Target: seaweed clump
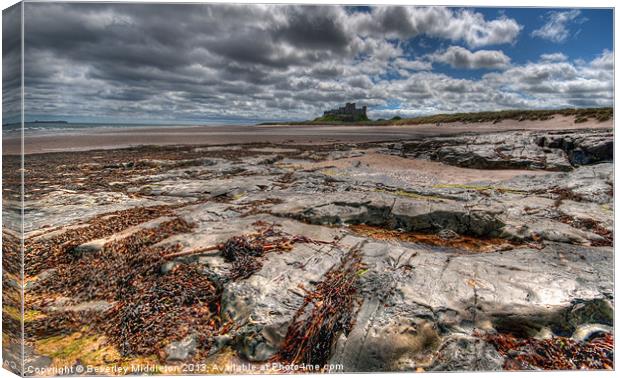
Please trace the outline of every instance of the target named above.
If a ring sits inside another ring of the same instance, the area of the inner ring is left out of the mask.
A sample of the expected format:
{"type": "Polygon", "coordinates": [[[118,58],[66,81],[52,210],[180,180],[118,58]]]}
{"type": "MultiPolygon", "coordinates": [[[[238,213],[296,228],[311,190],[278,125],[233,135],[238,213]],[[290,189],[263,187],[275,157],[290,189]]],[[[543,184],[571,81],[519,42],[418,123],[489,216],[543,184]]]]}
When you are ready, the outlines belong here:
{"type": "Polygon", "coordinates": [[[347,335],[352,327],[356,311],[359,306],[357,295],[357,280],[363,270],[363,265],[357,248],[346,255],[340,264],[327,273],[324,280],[318,284],[314,290],[306,293],[303,305],[299,308],[295,315],[292,323],[289,327],[283,345],[278,353],[272,357],[272,361],[294,364],[302,364],[318,366],[325,366],[329,359],[334,342],[343,331],[347,335]]]}
{"type": "MultiPolygon", "coordinates": [[[[103,331],[108,338],[109,343],[115,345],[123,357],[141,355],[162,355],[162,348],[169,342],[179,340],[190,334],[197,335],[199,346],[203,349],[208,348],[213,335],[222,329],[219,319],[221,287],[206,276],[198,263],[179,265],[165,273],[160,270],[166,255],[179,250],[179,245],[154,245],[171,236],[191,231],[194,226],[180,218],[174,218],[163,222],[156,227],[140,230],[125,238],[110,241],[97,251],[77,254],[65,264],[59,265],[54,273],[45,280],[43,285],[37,285],[31,292],[61,294],[72,298],[71,302],[83,300],[104,300],[114,305],[104,312],[90,311],[67,311],[46,314],[44,318],[25,324],[28,338],[38,338],[67,333],[83,329],[87,333],[103,331]]],[[[33,302],[30,307],[34,309],[40,306],[33,302]]]]}
{"type": "Polygon", "coordinates": [[[482,338],[494,345],[500,354],[506,357],[504,368],[508,370],[523,370],[540,369],[549,370],[602,369],[613,369],[614,338],[611,333],[605,333],[588,341],[582,342],[566,337],[553,337],[548,339],[526,338],[517,338],[509,334],[489,334],[482,338]]]}
{"type": "Polygon", "coordinates": [[[221,288],[202,273],[199,266],[193,264],[176,267],[166,275],[159,275],[135,285],[131,293],[109,313],[107,332],[111,342],[117,345],[121,354],[125,356],[136,355],[146,355],[157,353],[169,342],[179,340],[192,333],[199,337],[198,341],[201,346],[207,347],[211,338],[220,328],[219,319],[221,288]]]}
{"type": "Polygon", "coordinates": [[[155,206],[151,207],[140,207],[104,214],[94,217],[83,223],[81,227],[73,228],[51,238],[39,239],[26,239],[25,244],[25,274],[33,276],[48,268],[63,264],[70,263],[77,257],[73,252],[76,247],[91,240],[110,236],[133,226],[164,216],[173,215],[170,206],[155,206]]]}
{"type": "Polygon", "coordinates": [[[262,268],[263,264],[260,258],[268,252],[276,251],[281,252],[293,250],[293,245],[297,243],[313,243],[317,244],[326,242],[318,241],[299,235],[289,235],[276,228],[278,224],[269,224],[260,221],[253,224],[257,228],[257,232],[249,235],[234,236],[218,247],[225,261],[232,264],[229,275],[230,279],[236,280],[248,278],[254,273],[262,268]]]}
{"type": "Polygon", "coordinates": [[[60,293],[75,300],[124,300],[127,290],[133,285],[134,281],[156,274],[162,261],[162,256],[166,251],[179,249],[176,245],[166,248],[153,247],[157,243],[174,235],[190,231],[194,226],[179,218],[174,218],[168,221],[162,222],[159,226],[138,231],[128,237],[106,243],[101,250],[81,254],[73,253],[69,263],[59,264],[54,273],[30,291],[34,293],[60,293]]]}

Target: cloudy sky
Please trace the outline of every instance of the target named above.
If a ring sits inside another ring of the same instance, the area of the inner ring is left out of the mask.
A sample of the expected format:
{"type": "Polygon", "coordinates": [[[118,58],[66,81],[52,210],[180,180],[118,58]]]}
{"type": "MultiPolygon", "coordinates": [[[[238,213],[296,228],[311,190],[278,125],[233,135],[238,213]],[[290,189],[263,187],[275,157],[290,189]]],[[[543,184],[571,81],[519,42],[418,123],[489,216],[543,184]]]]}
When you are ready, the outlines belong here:
{"type": "Polygon", "coordinates": [[[513,108],[542,108],[612,106],[613,91],[613,11],[602,9],[367,7],[263,5],[65,4],[27,3],[25,10],[25,76],[26,112],[31,119],[56,119],[60,117],[75,121],[249,123],[266,120],[294,120],[315,118],[324,110],[352,101],[369,106],[369,117],[412,116],[442,112],[493,110],[513,108]]]}

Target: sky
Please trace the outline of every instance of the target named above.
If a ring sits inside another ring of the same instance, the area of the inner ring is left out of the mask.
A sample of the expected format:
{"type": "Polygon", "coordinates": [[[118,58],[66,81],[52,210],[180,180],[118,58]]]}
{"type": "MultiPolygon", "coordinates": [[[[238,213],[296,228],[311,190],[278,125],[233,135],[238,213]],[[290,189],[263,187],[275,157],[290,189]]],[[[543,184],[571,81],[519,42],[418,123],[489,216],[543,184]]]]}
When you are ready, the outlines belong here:
{"type": "Polygon", "coordinates": [[[609,9],[485,8],[404,7],[396,6],[358,7],[282,5],[181,4],[27,3],[25,7],[25,108],[28,119],[63,119],[76,122],[201,123],[248,123],[312,119],[349,101],[368,106],[370,118],[410,117],[437,113],[516,109],[613,106],[613,12],[609,9]]]}

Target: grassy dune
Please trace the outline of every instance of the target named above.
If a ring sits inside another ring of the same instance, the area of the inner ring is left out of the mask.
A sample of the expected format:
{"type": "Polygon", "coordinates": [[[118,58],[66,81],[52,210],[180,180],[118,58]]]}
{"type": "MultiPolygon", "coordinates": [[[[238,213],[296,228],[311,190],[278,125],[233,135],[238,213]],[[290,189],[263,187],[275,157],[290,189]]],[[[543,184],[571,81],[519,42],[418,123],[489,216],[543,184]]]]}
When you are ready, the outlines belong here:
{"type": "Polygon", "coordinates": [[[610,107],[600,108],[563,109],[547,110],[510,110],[479,112],[461,113],[441,114],[411,118],[404,118],[396,117],[387,120],[383,119],[360,121],[352,122],[340,121],[332,118],[320,117],[313,120],[297,122],[271,122],[261,123],[261,125],[363,125],[407,125],[447,123],[461,122],[468,123],[491,122],[496,123],[506,120],[530,121],[551,119],[555,115],[575,117],[575,123],[580,123],[585,122],[590,119],[594,119],[600,122],[607,121],[613,117],[613,108],[610,107]]]}

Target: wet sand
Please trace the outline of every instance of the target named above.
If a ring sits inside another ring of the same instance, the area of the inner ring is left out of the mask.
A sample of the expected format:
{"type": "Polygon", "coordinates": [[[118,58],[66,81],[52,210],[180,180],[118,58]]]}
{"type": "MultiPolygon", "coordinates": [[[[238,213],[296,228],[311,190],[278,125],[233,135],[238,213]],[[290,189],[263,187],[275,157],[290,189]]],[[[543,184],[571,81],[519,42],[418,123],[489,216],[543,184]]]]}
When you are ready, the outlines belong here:
{"type": "MultiPolygon", "coordinates": [[[[575,125],[573,117],[557,117],[546,121],[524,121],[506,120],[496,124],[490,122],[473,124],[455,123],[436,125],[368,126],[349,126],[343,125],[333,126],[301,125],[253,126],[236,126],[148,127],[95,129],[88,131],[26,135],[24,145],[26,154],[65,151],[79,151],[97,149],[110,149],[143,145],[204,145],[237,144],[264,142],[283,144],[289,143],[302,144],[355,143],[406,140],[429,136],[459,134],[469,132],[477,132],[481,133],[512,130],[548,130],[594,128],[613,128],[613,120],[598,122],[593,120],[575,125]]],[[[20,150],[20,140],[18,136],[3,136],[3,154],[18,154],[20,150]]]]}

